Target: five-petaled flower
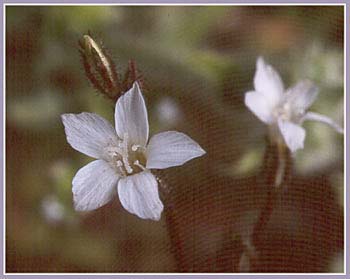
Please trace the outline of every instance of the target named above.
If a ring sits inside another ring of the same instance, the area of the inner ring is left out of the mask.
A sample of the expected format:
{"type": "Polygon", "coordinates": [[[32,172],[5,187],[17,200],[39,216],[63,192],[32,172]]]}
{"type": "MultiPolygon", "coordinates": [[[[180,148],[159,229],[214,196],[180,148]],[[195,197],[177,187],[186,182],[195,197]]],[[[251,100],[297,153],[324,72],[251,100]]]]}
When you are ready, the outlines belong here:
{"type": "Polygon", "coordinates": [[[72,187],[75,209],[79,211],[93,210],[102,206],[111,200],[117,190],[122,206],[128,211],[144,219],[159,220],[163,209],[163,205],[159,197],[157,180],[149,169],[163,169],[181,165],[194,158],[204,155],[205,151],[194,141],[185,134],[174,131],[163,132],[155,135],[148,142],[149,134],[148,116],[145,102],[137,82],[135,82],[132,88],[117,100],[115,111],[115,128],[103,118],[93,113],[67,114],[62,115],[62,119],[65,129],[67,140],[73,148],[97,160],[93,161],[80,169],[73,178],[72,187]]]}
{"type": "Polygon", "coordinates": [[[262,57],[258,57],[256,68],[257,67],[254,79],[254,85],[255,91],[250,91],[245,93],[245,104],[261,121],[269,125],[283,137],[285,143],[292,152],[304,147],[305,131],[301,126],[305,120],[310,120],[319,121],[329,125],[335,129],[338,133],[343,133],[343,129],[328,117],[314,112],[307,112],[307,110],[316,99],[318,92],[318,88],[309,81],[305,80],[298,82],[295,86],[290,88],[285,91],[282,81],[279,75],[271,65],[266,64],[262,57]]]}

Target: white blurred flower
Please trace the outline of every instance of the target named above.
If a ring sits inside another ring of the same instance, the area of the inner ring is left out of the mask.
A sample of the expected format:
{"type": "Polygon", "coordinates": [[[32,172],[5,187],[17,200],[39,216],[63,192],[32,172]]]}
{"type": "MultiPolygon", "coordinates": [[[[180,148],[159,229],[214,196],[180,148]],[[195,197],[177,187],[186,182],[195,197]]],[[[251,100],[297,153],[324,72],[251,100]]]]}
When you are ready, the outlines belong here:
{"type": "Polygon", "coordinates": [[[75,209],[79,211],[93,210],[102,206],[111,200],[115,193],[116,186],[122,206],[128,211],[144,219],[159,220],[163,209],[163,205],[159,197],[156,177],[151,173],[149,169],[162,169],[181,165],[192,159],[204,155],[205,151],[194,141],[184,134],[174,131],[170,131],[157,134],[148,141],[149,135],[148,117],[144,99],[136,81],[132,88],[117,100],[115,111],[115,129],[104,118],[92,113],[68,114],[61,115],[65,129],[67,140],[73,148],[87,155],[96,159],[79,170],[73,179],[73,190],[75,209]]]}
{"type": "Polygon", "coordinates": [[[41,203],[42,212],[47,222],[52,223],[57,223],[63,220],[64,216],[64,208],[63,206],[58,200],[55,196],[49,195],[44,198],[41,203]]]}
{"type": "Polygon", "coordinates": [[[317,88],[312,82],[305,80],[298,82],[295,86],[290,88],[285,91],[282,81],[279,75],[271,65],[266,64],[263,58],[259,57],[257,61],[257,67],[254,79],[254,85],[255,91],[250,91],[245,93],[245,104],[261,121],[276,128],[282,136],[286,145],[293,152],[304,147],[305,131],[301,126],[305,120],[310,120],[322,122],[332,127],[339,133],[343,133],[343,129],[328,117],[314,112],[308,112],[307,110],[316,99],[318,92],[317,88]]]}
{"type": "Polygon", "coordinates": [[[165,125],[170,126],[176,125],[181,119],[182,118],[181,111],[177,103],[170,97],[164,97],[157,103],[156,108],[157,116],[161,123],[161,124],[165,125]]]}

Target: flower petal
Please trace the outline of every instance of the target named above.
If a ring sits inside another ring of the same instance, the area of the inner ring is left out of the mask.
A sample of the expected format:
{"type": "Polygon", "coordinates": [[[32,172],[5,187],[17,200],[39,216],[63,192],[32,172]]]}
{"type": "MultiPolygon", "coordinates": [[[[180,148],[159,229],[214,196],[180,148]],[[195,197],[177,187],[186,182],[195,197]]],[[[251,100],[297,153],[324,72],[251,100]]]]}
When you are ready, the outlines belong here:
{"type": "Polygon", "coordinates": [[[300,126],[291,122],[287,121],[284,121],[280,119],[278,121],[278,125],[285,142],[289,149],[293,152],[304,147],[305,133],[305,129],[300,126]]]}
{"type": "Polygon", "coordinates": [[[272,109],[270,105],[264,96],[258,92],[254,91],[250,91],[250,92],[245,93],[245,105],[263,122],[268,124],[272,122],[273,122],[273,118],[272,109]]]}
{"type": "Polygon", "coordinates": [[[144,99],[141,91],[137,82],[135,82],[132,88],[119,98],[116,104],[115,113],[115,121],[116,131],[119,137],[123,139],[125,133],[127,133],[131,142],[134,144],[138,144],[142,146],[146,145],[148,138],[149,129],[148,122],[148,116],[146,107],[144,99]]]}
{"type": "Polygon", "coordinates": [[[111,200],[115,193],[116,186],[119,178],[117,175],[107,162],[100,160],[96,160],[91,162],[79,170],[73,179],[73,185],[72,189],[74,202],[75,210],[80,211],[87,211],[96,209],[104,205],[111,200]]]}
{"type": "Polygon", "coordinates": [[[303,120],[309,120],[321,122],[328,125],[333,128],[339,133],[343,134],[344,132],[342,127],[341,127],[330,118],[324,115],[312,112],[307,112],[303,118],[303,120]]]}
{"type": "Polygon", "coordinates": [[[318,89],[312,82],[308,80],[304,80],[299,82],[293,87],[287,90],[286,95],[288,102],[296,109],[307,110],[305,109],[309,108],[316,99],[318,94],[318,89]]]}
{"type": "Polygon", "coordinates": [[[174,131],[170,131],[157,134],[152,137],[147,148],[147,159],[146,168],[153,169],[162,169],[175,166],[179,166],[192,159],[203,155],[206,153],[198,144],[186,135],[182,133],[174,131]]]}
{"type": "Polygon", "coordinates": [[[158,190],[158,184],[156,179],[152,173],[148,171],[143,171],[143,172],[120,179],[118,186],[118,192],[119,198],[123,207],[128,211],[133,214],[134,214],[143,219],[159,220],[161,216],[163,209],[163,205],[159,197],[158,190]]]}
{"type": "Polygon", "coordinates": [[[104,158],[104,148],[109,145],[115,143],[117,140],[117,136],[115,131],[112,125],[108,121],[101,117],[95,114],[91,113],[84,113],[77,114],[65,114],[61,115],[62,120],[65,127],[65,131],[67,140],[72,147],[77,150],[91,157],[99,159],[104,158]]]}
{"type": "Polygon", "coordinates": [[[263,95],[272,107],[273,107],[279,104],[283,97],[284,88],[283,83],[279,75],[271,65],[265,63],[262,57],[258,57],[256,65],[256,71],[254,79],[254,84],[255,90],[263,95]]]}

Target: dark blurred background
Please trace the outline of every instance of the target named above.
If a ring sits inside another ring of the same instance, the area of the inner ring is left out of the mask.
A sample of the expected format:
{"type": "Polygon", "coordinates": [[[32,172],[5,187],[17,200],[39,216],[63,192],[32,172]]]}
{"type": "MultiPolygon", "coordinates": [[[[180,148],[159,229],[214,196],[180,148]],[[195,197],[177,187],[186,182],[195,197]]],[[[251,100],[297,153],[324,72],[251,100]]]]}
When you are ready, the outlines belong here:
{"type": "MultiPolygon", "coordinates": [[[[6,272],[237,272],[237,264],[242,250],[240,238],[250,230],[264,201],[266,190],[260,182],[267,129],[244,105],[244,93],[252,88],[256,57],[261,55],[279,71],[287,87],[300,79],[309,78],[319,86],[321,94],[311,109],[329,116],[342,125],[343,117],[343,42],[344,8],[340,6],[220,6],[150,6],[146,7],[90,6],[6,6],[6,272]],[[69,112],[95,112],[113,122],[114,104],[97,93],[90,85],[84,73],[76,42],[89,30],[105,44],[121,72],[125,71],[129,59],[134,59],[143,75],[145,96],[149,114],[151,134],[167,130],[177,130],[188,134],[207,151],[207,155],[181,166],[166,171],[167,185],[161,191],[167,211],[159,222],[141,220],[123,209],[118,199],[94,212],[76,213],[72,206],[71,182],[76,171],[92,159],[72,149],[67,143],[59,115],[69,112]]],[[[285,186],[259,244],[260,265],[251,271],[287,272],[343,272],[343,202],[344,198],[343,161],[343,137],[324,125],[316,123],[304,123],[307,133],[305,148],[295,155],[291,182],[285,186]]]]}

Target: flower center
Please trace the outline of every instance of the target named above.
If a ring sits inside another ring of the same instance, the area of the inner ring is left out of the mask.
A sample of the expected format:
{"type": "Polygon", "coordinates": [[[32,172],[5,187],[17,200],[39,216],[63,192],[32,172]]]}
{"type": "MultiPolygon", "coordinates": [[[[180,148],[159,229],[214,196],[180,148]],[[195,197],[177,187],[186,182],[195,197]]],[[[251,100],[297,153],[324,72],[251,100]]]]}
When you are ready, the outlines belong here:
{"type": "Polygon", "coordinates": [[[129,137],[126,132],[123,139],[119,142],[118,146],[111,146],[107,148],[108,157],[110,158],[110,162],[114,168],[115,168],[119,175],[126,176],[134,174],[146,170],[145,166],[146,162],[145,151],[145,147],[135,144],[129,144],[129,137]]]}
{"type": "Polygon", "coordinates": [[[281,119],[285,121],[291,121],[297,123],[299,122],[303,115],[304,111],[293,107],[290,103],[286,101],[276,108],[275,109],[273,113],[276,120],[279,119],[281,119]]]}

